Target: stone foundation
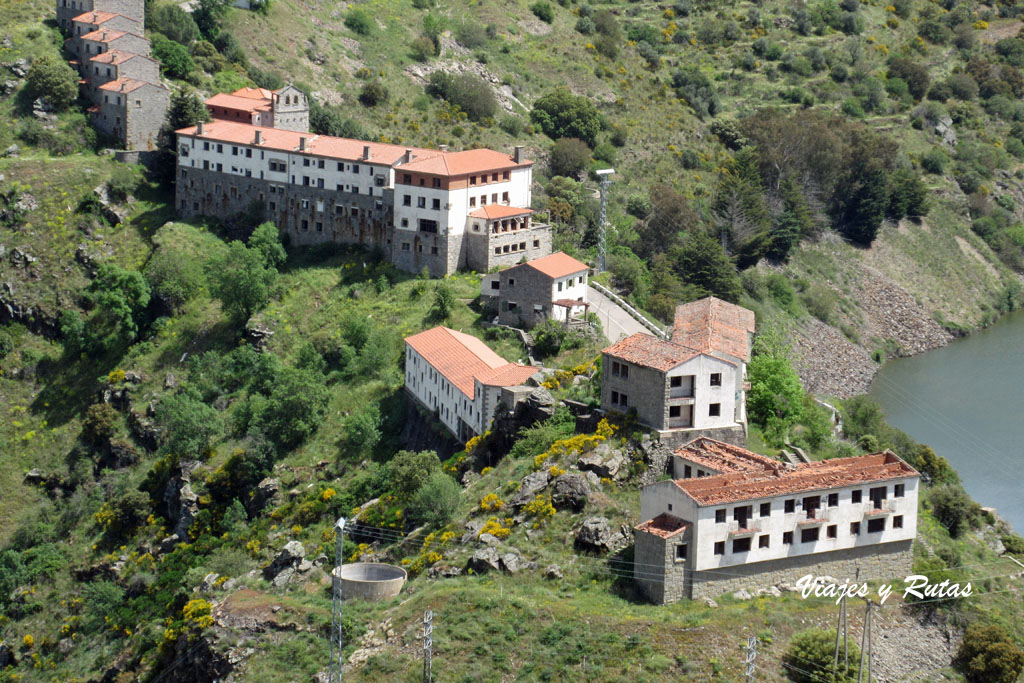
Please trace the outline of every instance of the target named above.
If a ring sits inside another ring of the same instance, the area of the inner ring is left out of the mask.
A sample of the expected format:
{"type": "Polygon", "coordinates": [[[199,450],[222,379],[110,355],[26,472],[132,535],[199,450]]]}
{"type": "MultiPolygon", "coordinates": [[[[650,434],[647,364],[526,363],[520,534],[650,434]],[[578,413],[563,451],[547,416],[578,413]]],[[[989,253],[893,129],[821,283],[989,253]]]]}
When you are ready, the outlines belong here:
{"type": "Polygon", "coordinates": [[[832,576],[840,582],[846,580],[855,581],[860,577],[865,578],[902,579],[912,573],[913,554],[912,550],[913,540],[874,544],[822,553],[814,553],[794,556],[790,558],[724,567],[719,570],[696,571],[691,574],[690,598],[695,599],[712,598],[725,593],[731,593],[743,589],[753,593],[758,589],[777,585],[783,583],[795,584],[799,578],[809,573],[818,576],[832,576]]]}
{"type": "Polygon", "coordinates": [[[661,431],[657,432],[659,441],[670,449],[678,448],[699,437],[707,437],[741,447],[746,448],[746,427],[742,423],[727,427],[704,429],[682,429],[661,431]]]}

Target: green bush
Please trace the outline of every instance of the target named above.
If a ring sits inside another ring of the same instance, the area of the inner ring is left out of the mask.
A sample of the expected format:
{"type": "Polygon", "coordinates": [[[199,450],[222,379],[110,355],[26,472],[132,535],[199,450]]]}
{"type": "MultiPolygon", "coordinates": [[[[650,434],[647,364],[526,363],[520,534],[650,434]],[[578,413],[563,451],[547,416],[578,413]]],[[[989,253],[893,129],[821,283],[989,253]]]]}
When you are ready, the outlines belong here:
{"type": "Polygon", "coordinates": [[[840,683],[857,680],[856,668],[860,659],[860,650],[854,641],[849,643],[848,660],[841,655],[838,667],[834,662],[836,631],[813,628],[796,633],[791,640],[782,658],[786,676],[796,683],[817,683],[821,681],[829,681],[833,683],[840,683]],[[848,667],[844,664],[845,660],[851,662],[848,667]]]}
{"type": "Polygon", "coordinates": [[[195,69],[195,64],[186,47],[179,43],[172,40],[159,39],[153,42],[152,50],[154,58],[159,60],[162,71],[173,79],[186,79],[195,69]]]}
{"type": "Polygon", "coordinates": [[[980,519],[981,510],[977,503],[971,500],[965,491],[959,485],[946,485],[932,488],[929,497],[933,516],[948,530],[951,536],[958,538],[967,527],[977,525],[980,519]]]}
{"type": "Polygon", "coordinates": [[[552,146],[550,157],[550,168],[552,176],[574,177],[590,163],[591,151],[585,142],[577,138],[561,138],[552,146]]]}
{"type": "Polygon", "coordinates": [[[948,156],[938,147],[930,148],[921,159],[921,164],[923,169],[930,174],[941,175],[945,172],[946,165],[948,162],[948,156]]]}
{"type": "Polygon", "coordinates": [[[537,99],[530,115],[531,121],[540,126],[543,132],[553,139],[568,138],[578,138],[592,146],[601,127],[600,116],[593,102],[586,97],[573,95],[566,89],[561,89],[537,99]]]}
{"type": "Polygon", "coordinates": [[[967,629],[960,647],[954,660],[954,665],[962,672],[969,683],[1013,683],[1017,681],[1024,667],[1024,653],[1000,626],[972,623],[967,629]]]}
{"type": "Polygon", "coordinates": [[[554,9],[549,3],[542,0],[533,3],[528,7],[537,18],[546,23],[552,23],[554,19],[554,9]]]}
{"type": "Polygon", "coordinates": [[[484,46],[488,40],[488,36],[485,27],[475,21],[469,20],[464,20],[455,30],[455,35],[456,39],[460,44],[469,49],[475,49],[484,46]]]}
{"type": "Polygon", "coordinates": [[[204,281],[204,277],[200,264],[194,259],[180,253],[173,252],[162,247],[157,249],[146,265],[144,275],[151,289],[152,295],[172,313],[177,311],[198,292],[204,281]]]}
{"type": "Polygon", "coordinates": [[[213,440],[221,433],[222,421],[218,412],[191,393],[165,395],[156,406],[156,421],[163,430],[163,451],[180,457],[195,458],[203,458],[210,453],[213,440]]]}
{"type": "Polygon", "coordinates": [[[362,8],[356,7],[347,12],[344,19],[344,25],[355,33],[362,36],[366,36],[370,34],[372,30],[374,21],[370,15],[362,8]]]}
{"type": "Polygon", "coordinates": [[[113,407],[106,403],[97,403],[92,405],[87,409],[82,428],[82,436],[85,441],[96,446],[105,447],[116,431],[118,419],[118,413],[113,407]]]}
{"type": "Polygon", "coordinates": [[[435,71],[430,77],[426,90],[428,94],[447,101],[463,110],[471,120],[478,121],[492,117],[498,112],[498,104],[490,85],[476,74],[469,72],[454,75],[443,71],[435,71]]]}
{"type": "Polygon", "coordinates": [[[386,87],[378,81],[372,81],[364,84],[361,89],[358,98],[361,104],[368,107],[374,107],[388,101],[389,93],[386,87]]]}
{"type": "Polygon", "coordinates": [[[672,84],[678,97],[685,100],[700,118],[717,115],[720,110],[720,103],[716,92],[709,78],[694,66],[687,66],[680,69],[673,74],[672,84]]]}
{"type": "Polygon", "coordinates": [[[423,487],[434,473],[441,473],[441,465],[436,452],[427,450],[418,452],[405,450],[401,450],[388,462],[385,468],[385,474],[389,491],[402,499],[408,499],[423,487]]]}
{"type": "Polygon", "coordinates": [[[44,54],[33,61],[26,75],[26,91],[31,99],[40,98],[53,109],[60,110],[65,110],[76,100],[78,93],[78,76],[68,63],[54,54],[44,54]]]}

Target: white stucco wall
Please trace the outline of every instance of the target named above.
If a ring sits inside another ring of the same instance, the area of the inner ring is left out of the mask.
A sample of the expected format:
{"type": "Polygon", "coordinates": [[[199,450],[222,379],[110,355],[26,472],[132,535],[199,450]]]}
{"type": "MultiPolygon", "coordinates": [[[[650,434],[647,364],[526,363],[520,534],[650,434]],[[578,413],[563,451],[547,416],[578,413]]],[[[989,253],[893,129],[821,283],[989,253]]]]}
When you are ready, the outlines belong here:
{"type": "Polygon", "coordinates": [[[694,376],[694,388],[692,401],[685,399],[673,399],[670,392],[668,402],[670,406],[678,403],[683,405],[693,403],[693,429],[707,429],[732,426],[736,422],[737,380],[737,367],[725,361],[706,355],[700,355],[666,372],[666,382],[671,383],[671,378],[677,376],[694,376]],[[722,374],[720,386],[711,386],[711,374],[722,374]],[[710,407],[714,404],[719,404],[719,416],[710,416],[710,407]]]}

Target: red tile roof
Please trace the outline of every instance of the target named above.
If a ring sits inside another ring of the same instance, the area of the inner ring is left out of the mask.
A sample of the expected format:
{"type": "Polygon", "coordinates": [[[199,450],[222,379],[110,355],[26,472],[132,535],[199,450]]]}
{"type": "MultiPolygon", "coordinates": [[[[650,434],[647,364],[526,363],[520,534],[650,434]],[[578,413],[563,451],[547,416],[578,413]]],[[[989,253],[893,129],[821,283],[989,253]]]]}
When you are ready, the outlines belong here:
{"type": "Polygon", "coordinates": [[[749,360],[748,334],[753,334],[755,327],[755,314],[747,309],[714,297],[707,297],[700,300],[681,305],[676,308],[672,340],[707,354],[721,353],[743,360],[749,360]]]}
{"type": "Polygon", "coordinates": [[[476,337],[441,326],[405,338],[405,342],[439,373],[460,391],[471,399],[475,398],[475,379],[488,386],[514,386],[522,383],[538,370],[506,361],[476,337]]]}
{"type": "Polygon", "coordinates": [[[89,40],[99,42],[107,42],[112,41],[127,35],[133,35],[140,38],[143,37],[136,34],[125,31],[110,29],[105,29],[101,28],[80,36],[81,40],[89,40]]]}
{"type": "Polygon", "coordinates": [[[100,11],[88,11],[74,17],[71,21],[92,24],[101,24],[114,18],[120,16],[131,20],[137,24],[138,21],[129,17],[115,13],[100,11]]]}
{"type": "Polygon", "coordinates": [[[745,500],[778,496],[864,484],[899,478],[918,477],[919,473],[890,451],[878,453],[806,463],[778,470],[747,471],[735,472],[700,478],[675,480],[675,485],[694,500],[699,506],[714,505],[745,500]]]}
{"type": "Polygon", "coordinates": [[[567,276],[588,270],[588,266],[563,252],[556,252],[547,256],[528,261],[525,265],[530,267],[553,279],[567,276]]]}
{"type": "Polygon", "coordinates": [[[475,218],[489,219],[490,220],[527,215],[533,213],[532,209],[508,206],[497,204],[489,204],[470,212],[469,216],[475,218]]]}
{"type": "Polygon", "coordinates": [[[273,95],[273,91],[263,88],[252,88],[244,87],[229,94],[236,97],[271,101],[273,95]]]}
{"type": "Polygon", "coordinates": [[[697,351],[690,348],[643,333],[637,333],[606,348],[601,352],[631,363],[665,372],[699,355],[697,351]]]}
{"type": "Polygon", "coordinates": [[[769,457],[755,453],[743,448],[707,437],[699,437],[672,451],[675,455],[720,473],[745,471],[758,472],[786,469],[786,465],[769,457]]]}
{"type": "Polygon", "coordinates": [[[684,531],[692,525],[688,522],[668,513],[662,513],[652,519],[633,527],[638,531],[649,533],[665,539],[670,538],[684,531]]]}
{"type": "Polygon", "coordinates": [[[99,89],[103,90],[128,93],[146,85],[165,89],[163,85],[151,83],[144,81],[126,78],[119,78],[119,79],[111,81],[99,86],[99,89]]]}
{"type": "Polygon", "coordinates": [[[415,171],[432,175],[449,176],[457,176],[515,168],[531,166],[533,162],[528,160],[516,162],[512,156],[490,149],[483,148],[456,152],[435,152],[429,156],[414,157],[411,162],[402,165],[403,170],[415,171]]]}
{"type": "Polygon", "coordinates": [[[156,61],[151,58],[146,56],[115,49],[111,49],[106,52],[96,55],[90,57],[89,61],[100,63],[120,64],[136,58],[146,59],[150,61],[156,61]]]}
{"type": "Polygon", "coordinates": [[[250,112],[257,111],[271,111],[271,103],[269,99],[265,100],[224,93],[218,93],[204,101],[207,106],[215,106],[250,112]]]}

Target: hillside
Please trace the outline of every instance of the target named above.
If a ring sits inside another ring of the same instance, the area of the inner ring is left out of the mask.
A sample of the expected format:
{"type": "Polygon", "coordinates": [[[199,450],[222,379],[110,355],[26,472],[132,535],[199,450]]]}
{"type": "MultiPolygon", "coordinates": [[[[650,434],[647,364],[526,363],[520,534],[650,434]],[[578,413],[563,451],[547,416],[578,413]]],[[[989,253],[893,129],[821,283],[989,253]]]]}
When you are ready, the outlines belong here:
{"type": "MultiPolygon", "coordinates": [[[[292,250],[250,220],[176,222],[164,165],[149,173],[114,162],[76,102],[57,112],[37,111],[19,62],[56,54],[61,41],[44,0],[0,0],[0,86],[0,313],[0,625],[0,680],[310,680],[328,666],[334,519],[344,514],[356,525],[345,546],[346,561],[377,558],[403,564],[412,577],[397,600],[345,605],[346,678],[371,681],[419,679],[423,611],[435,611],[434,673],[436,680],[740,680],[747,636],[759,637],[759,676],[784,679],[782,656],[796,631],[835,623],[832,601],[787,593],[658,607],[642,601],[632,584],[628,527],[639,522],[640,486],[661,476],[635,424],[576,422],[562,410],[528,428],[461,449],[403,399],[402,337],[441,323],[479,337],[508,360],[527,356],[516,336],[488,328],[476,272],[438,280],[396,271],[375,253],[342,246],[292,250]],[[560,502],[524,478],[584,477],[590,493],[560,502]],[[623,457],[617,472],[586,479],[577,459],[593,451],[623,457]],[[576,545],[578,530],[593,516],[607,519],[609,546],[576,545]],[[497,540],[498,567],[486,568],[485,530],[497,540]]],[[[420,146],[509,148],[522,143],[535,163],[534,209],[554,225],[556,246],[594,263],[597,246],[593,169],[613,166],[607,283],[655,318],[668,323],[676,303],[714,293],[754,309],[770,353],[789,353],[803,383],[798,413],[783,431],[752,426],[749,447],[776,457],[785,437],[820,459],[888,447],[937,477],[921,500],[915,569],[934,578],[976,582],[977,598],[911,606],[895,595],[876,617],[889,637],[875,653],[885,680],[963,675],[949,665],[967,623],[998,624],[1024,644],[1018,568],[1002,555],[1022,541],[966,499],[955,498],[965,529],[953,528],[931,496],[956,491],[955,477],[856,398],[843,403],[848,432],[835,436],[811,396],[848,399],[863,392],[886,357],[927,350],[986,324],[1020,304],[1024,246],[1024,76],[1018,7],[901,0],[893,4],[633,2],[572,3],[423,0],[346,4],[273,0],[254,13],[200,0],[194,27],[159,2],[147,3],[150,39],[179,38],[190,60],[164,66],[174,86],[206,93],[293,81],[316,96],[316,130],[420,146]]],[[[570,338],[543,364],[566,371],[547,384],[555,398],[592,403],[599,392],[598,341],[570,338]]]]}

